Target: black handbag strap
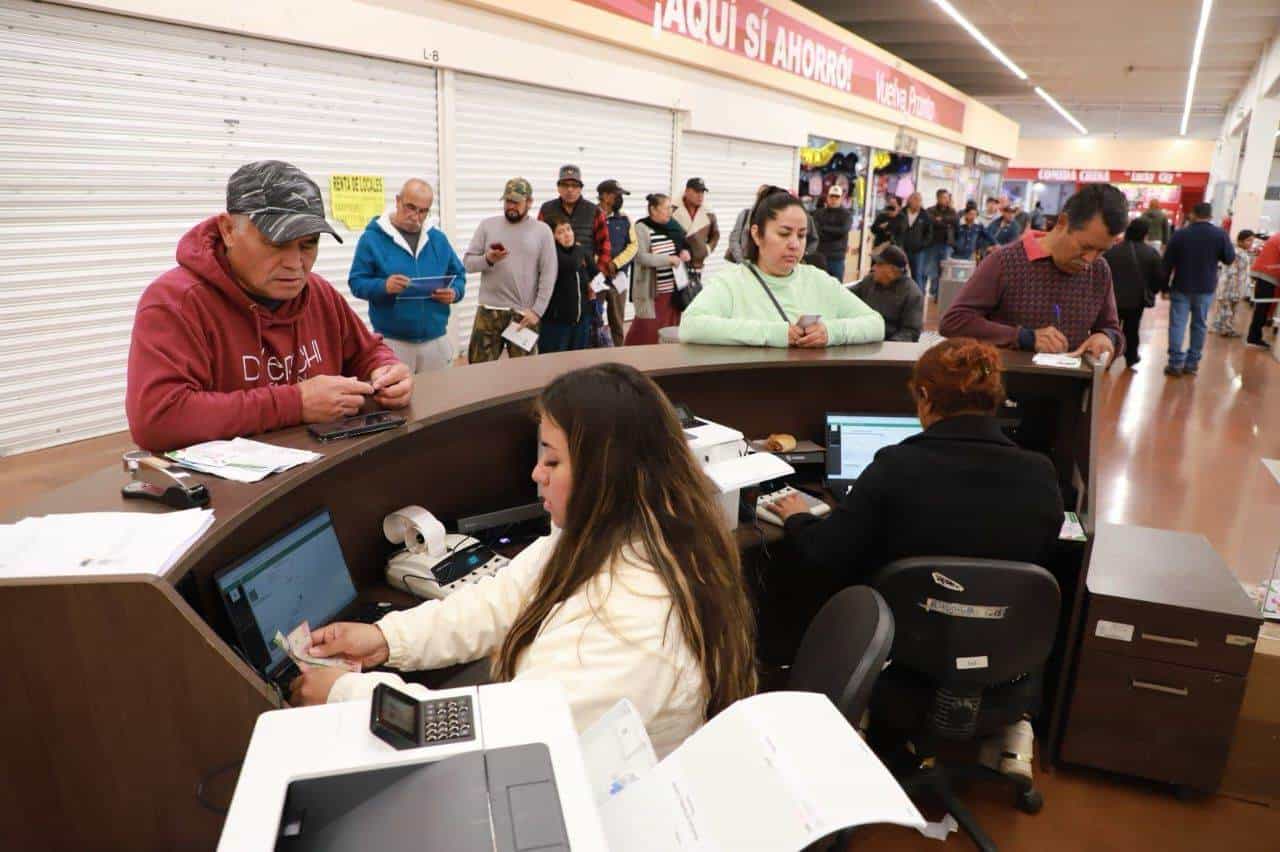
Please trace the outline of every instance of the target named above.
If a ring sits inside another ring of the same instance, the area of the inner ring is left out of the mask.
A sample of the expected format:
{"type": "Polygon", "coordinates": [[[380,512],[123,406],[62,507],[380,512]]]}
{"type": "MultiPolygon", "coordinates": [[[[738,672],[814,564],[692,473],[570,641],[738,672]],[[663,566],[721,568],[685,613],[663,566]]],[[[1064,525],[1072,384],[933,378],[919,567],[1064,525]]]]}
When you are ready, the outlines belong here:
{"type": "Polygon", "coordinates": [[[744,264],[752,273],[771,300],[784,322],[791,323],[775,296],[753,264],[748,262],[744,264]]]}

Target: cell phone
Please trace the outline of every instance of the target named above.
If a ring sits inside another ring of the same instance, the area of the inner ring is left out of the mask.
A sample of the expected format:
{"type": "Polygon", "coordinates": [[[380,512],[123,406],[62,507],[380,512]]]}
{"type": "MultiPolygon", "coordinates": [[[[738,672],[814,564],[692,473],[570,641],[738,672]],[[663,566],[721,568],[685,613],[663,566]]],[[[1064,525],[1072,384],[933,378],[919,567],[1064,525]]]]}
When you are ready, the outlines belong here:
{"type": "Polygon", "coordinates": [[[821,320],[821,315],[811,315],[813,314],[801,316],[797,321],[797,326],[802,329],[805,329],[812,325],[816,324],[821,320]]]}
{"type": "Polygon", "coordinates": [[[499,242],[489,244],[489,249],[497,251],[506,251],[505,246],[499,242]]]}
{"type": "Polygon", "coordinates": [[[404,417],[387,411],[380,411],[355,416],[338,421],[308,425],[308,432],[319,441],[328,441],[367,435],[395,428],[406,422],[404,417]]]}

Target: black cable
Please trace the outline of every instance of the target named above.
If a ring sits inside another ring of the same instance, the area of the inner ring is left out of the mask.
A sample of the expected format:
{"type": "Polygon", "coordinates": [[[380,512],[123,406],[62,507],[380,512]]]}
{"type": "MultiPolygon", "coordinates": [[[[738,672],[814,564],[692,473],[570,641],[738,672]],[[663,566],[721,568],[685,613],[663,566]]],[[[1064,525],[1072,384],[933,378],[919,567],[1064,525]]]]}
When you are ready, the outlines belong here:
{"type": "Polygon", "coordinates": [[[196,790],[196,797],[199,804],[205,808],[221,816],[226,816],[230,807],[221,807],[209,801],[205,796],[205,787],[219,776],[229,771],[237,769],[242,765],[243,760],[238,760],[220,766],[202,776],[198,782],[196,790]]]}

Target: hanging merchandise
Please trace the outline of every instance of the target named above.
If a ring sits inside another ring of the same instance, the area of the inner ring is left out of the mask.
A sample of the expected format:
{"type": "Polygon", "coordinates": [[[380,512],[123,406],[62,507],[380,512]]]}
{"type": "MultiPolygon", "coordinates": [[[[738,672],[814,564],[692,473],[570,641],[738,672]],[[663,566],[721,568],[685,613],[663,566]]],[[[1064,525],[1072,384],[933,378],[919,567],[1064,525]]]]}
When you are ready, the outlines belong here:
{"type": "Polygon", "coordinates": [[[827,165],[839,149],[839,144],[833,140],[820,147],[804,147],[800,149],[800,158],[803,166],[810,169],[816,169],[827,165]]]}
{"type": "Polygon", "coordinates": [[[879,151],[873,156],[872,165],[875,171],[882,171],[886,169],[892,160],[892,156],[889,152],[879,151]]]}

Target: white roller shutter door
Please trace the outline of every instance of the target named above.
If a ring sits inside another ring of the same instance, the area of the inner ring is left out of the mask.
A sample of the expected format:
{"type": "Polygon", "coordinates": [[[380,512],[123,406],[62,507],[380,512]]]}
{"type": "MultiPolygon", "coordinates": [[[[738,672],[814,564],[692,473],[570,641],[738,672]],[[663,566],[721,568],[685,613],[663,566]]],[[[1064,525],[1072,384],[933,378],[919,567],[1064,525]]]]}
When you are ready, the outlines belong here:
{"type": "MultiPolygon", "coordinates": [[[[124,429],[125,369],[133,316],[138,298],[150,280],[173,266],[177,241],[194,223],[224,208],[226,179],[237,166],[255,159],[286,159],[308,172],[327,194],[330,173],[383,175],[389,202],[404,179],[415,175],[435,182],[438,166],[435,70],[51,5],[0,0],[0,235],[0,456],[124,429]]],[[[344,246],[323,237],[316,271],[343,290],[358,233],[346,233],[344,246]]],[[[367,320],[367,304],[353,300],[358,313],[367,320]]]]}
{"type": "Polygon", "coordinates": [[[739,211],[753,205],[756,192],[762,183],[791,188],[798,178],[795,168],[795,148],[694,132],[684,132],[682,136],[678,187],[682,188],[688,179],[700,176],[708,186],[707,203],[716,214],[721,232],[721,240],[714,254],[706,261],[704,279],[729,262],[723,258],[730,234],[739,211]]]}
{"type": "MultiPolygon", "coordinates": [[[[634,221],[646,215],[644,196],[652,192],[668,192],[671,182],[674,114],[667,110],[466,74],[457,74],[454,91],[455,193],[456,203],[455,232],[450,235],[459,254],[464,252],[481,220],[502,213],[501,193],[506,180],[520,175],[531,182],[535,195],[533,216],[542,203],[555,197],[558,168],[568,162],[582,169],[585,199],[595,201],[597,183],[613,177],[632,193],[624,207],[634,221]]],[[[457,310],[456,334],[464,352],[469,340],[478,298],[480,275],[469,275],[466,296],[457,310]]]]}

